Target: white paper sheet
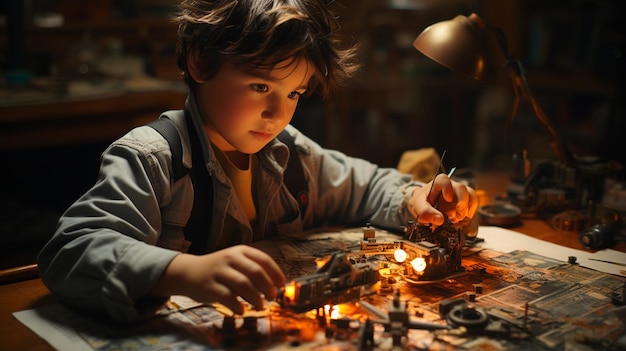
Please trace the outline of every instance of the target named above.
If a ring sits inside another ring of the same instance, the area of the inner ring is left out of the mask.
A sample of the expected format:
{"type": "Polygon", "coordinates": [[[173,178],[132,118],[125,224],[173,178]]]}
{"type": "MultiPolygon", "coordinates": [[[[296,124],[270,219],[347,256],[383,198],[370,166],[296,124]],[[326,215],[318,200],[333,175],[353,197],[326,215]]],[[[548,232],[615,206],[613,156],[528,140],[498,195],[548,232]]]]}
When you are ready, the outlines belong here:
{"type": "Polygon", "coordinates": [[[55,350],[90,351],[94,351],[77,332],[72,327],[71,320],[76,320],[76,316],[65,308],[59,304],[53,304],[34,309],[24,310],[13,313],[14,317],[51,345],[55,350]]]}
{"type": "Polygon", "coordinates": [[[484,239],[484,242],[480,244],[480,247],[506,253],[516,250],[525,250],[540,255],[567,262],[570,256],[576,257],[576,261],[579,265],[599,271],[616,275],[626,276],[626,253],[610,249],[605,249],[594,252],[574,249],[562,246],[532,237],[515,231],[493,226],[481,226],[478,233],[478,237],[484,239]],[[595,260],[609,261],[614,263],[599,262],[595,260]]]}

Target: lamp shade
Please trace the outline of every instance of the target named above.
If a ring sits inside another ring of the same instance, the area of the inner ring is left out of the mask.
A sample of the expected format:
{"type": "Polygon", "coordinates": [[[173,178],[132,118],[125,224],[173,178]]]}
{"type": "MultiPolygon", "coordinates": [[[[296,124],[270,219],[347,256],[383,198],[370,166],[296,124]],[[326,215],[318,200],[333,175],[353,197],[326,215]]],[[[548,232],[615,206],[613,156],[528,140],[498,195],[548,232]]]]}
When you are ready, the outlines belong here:
{"type": "Polygon", "coordinates": [[[413,44],[416,49],[434,61],[456,72],[477,80],[485,80],[493,68],[490,62],[488,46],[488,32],[486,23],[477,15],[472,13],[469,17],[459,15],[452,19],[436,23],[426,28],[415,40],[413,44]]]}

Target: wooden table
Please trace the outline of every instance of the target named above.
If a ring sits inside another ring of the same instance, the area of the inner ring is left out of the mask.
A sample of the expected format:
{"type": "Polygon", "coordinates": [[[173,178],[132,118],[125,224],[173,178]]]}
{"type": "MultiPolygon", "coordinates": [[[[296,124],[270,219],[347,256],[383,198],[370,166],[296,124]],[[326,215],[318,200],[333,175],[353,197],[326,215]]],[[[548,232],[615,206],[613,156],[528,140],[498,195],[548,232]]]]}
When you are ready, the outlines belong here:
{"type": "Polygon", "coordinates": [[[39,337],[13,317],[12,313],[17,311],[34,308],[53,303],[55,300],[43,283],[41,279],[37,278],[4,285],[0,285],[0,322],[2,326],[0,329],[0,343],[2,349],[8,351],[22,351],[27,350],[31,351],[44,350],[48,351],[54,350],[49,344],[39,337]]]}
{"type": "MultiPolygon", "coordinates": [[[[12,317],[12,313],[17,311],[34,308],[55,302],[55,300],[39,278],[36,278],[4,285],[0,285],[0,335],[0,344],[4,350],[10,351],[37,350],[43,350],[50,351],[54,349],[26,327],[12,317]]],[[[543,220],[537,219],[524,219],[522,225],[511,229],[537,238],[571,248],[582,249],[575,233],[560,232],[556,231],[547,223],[543,220]]],[[[486,174],[477,180],[476,188],[488,190],[490,194],[497,194],[496,189],[505,189],[509,181],[500,174],[486,174]]],[[[622,243],[612,248],[626,253],[626,243],[622,243]]]]}
{"type": "MultiPolygon", "coordinates": [[[[519,226],[508,228],[515,231],[546,241],[570,248],[584,250],[578,239],[578,232],[556,230],[548,221],[540,218],[523,218],[519,226]]],[[[488,201],[492,201],[498,195],[504,195],[505,191],[510,183],[510,181],[506,174],[501,172],[480,173],[476,179],[475,188],[485,191],[488,201]]],[[[626,242],[620,242],[611,248],[619,251],[626,252],[626,242]]]]}

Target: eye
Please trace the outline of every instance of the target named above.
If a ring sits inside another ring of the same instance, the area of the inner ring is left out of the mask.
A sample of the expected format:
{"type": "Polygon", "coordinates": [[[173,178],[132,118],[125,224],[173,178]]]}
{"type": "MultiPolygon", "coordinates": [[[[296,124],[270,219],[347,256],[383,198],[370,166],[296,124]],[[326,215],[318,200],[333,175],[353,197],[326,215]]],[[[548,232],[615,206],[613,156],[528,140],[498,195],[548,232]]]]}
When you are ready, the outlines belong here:
{"type": "Polygon", "coordinates": [[[297,100],[304,94],[299,92],[294,91],[294,92],[289,93],[288,98],[293,100],[297,100]]]}
{"type": "Polygon", "coordinates": [[[260,93],[264,93],[269,91],[269,87],[267,85],[263,84],[251,84],[250,87],[253,91],[260,93]]]}

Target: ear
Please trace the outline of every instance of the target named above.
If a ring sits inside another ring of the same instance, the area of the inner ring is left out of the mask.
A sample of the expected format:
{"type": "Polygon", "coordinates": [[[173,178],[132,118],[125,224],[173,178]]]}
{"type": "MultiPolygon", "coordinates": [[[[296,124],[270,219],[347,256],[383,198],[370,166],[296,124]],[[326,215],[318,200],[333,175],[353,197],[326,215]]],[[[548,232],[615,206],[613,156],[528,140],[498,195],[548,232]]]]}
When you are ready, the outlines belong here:
{"type": "Polygon", "coordinates": [[[190,50],[187,56],[187,66],[188,72],[191,77],[196,83],[201,84],[205,82],[204,78],[199,65],[198,64],[198,57],[195,51],[190,50]]]}

